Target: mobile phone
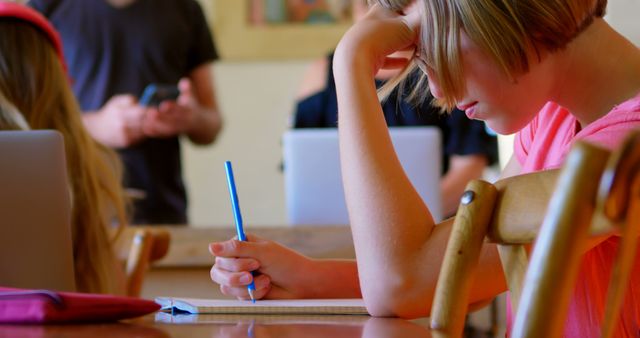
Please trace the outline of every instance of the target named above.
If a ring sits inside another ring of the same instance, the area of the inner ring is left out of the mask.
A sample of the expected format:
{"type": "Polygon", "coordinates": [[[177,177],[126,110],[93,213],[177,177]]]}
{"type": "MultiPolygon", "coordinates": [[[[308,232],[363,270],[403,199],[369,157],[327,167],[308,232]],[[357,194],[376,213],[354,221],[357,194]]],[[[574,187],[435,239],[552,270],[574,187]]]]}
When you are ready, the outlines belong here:
{"type": "Polygon", "coordinates": [[[162,102],[168,100],[175,100],[179,97],[180,93],[179,89],[176,85],[172,85],[152,83],[147,86],[144,91],[139,100],[140,105],[145,106],[158,106],[162,102]]]}

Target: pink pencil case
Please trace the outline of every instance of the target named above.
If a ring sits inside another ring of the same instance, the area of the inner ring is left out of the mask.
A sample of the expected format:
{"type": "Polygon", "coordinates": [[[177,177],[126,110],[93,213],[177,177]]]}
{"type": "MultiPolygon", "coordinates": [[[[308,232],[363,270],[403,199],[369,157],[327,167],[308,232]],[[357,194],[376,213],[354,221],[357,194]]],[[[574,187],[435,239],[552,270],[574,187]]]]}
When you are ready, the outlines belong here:
{"type": "Polygon", "coordinates": [[[158,310],[161,306],[152,301],[138,298],[70,292],[60,292],[45,290],[35,290],[8,288],[0,287],[0,323],[13,323],[24,324],[94,322],[114,321],[141,316],[158,310]]]}

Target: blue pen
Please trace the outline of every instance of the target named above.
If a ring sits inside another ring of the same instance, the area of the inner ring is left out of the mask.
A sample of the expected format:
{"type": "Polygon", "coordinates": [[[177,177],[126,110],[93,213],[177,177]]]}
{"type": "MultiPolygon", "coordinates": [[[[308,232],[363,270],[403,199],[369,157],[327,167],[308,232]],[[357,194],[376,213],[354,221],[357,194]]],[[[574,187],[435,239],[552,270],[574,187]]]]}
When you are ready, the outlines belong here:
{"type": "MultiPolygon", "coordinates": [[[[226,160],[225,167],[227,178],[229,192],[234,216],[235,221],[238,240],[242,241],[246,241],[246,237],[243,230],[243,222],[240,210],[238,198],[235,183],[231,162],[226,160]]],[[[253,303],[255,303],[255,299],[253,293],[256,287],[253,280],[247,287],[250,296],[253,303]]]]}

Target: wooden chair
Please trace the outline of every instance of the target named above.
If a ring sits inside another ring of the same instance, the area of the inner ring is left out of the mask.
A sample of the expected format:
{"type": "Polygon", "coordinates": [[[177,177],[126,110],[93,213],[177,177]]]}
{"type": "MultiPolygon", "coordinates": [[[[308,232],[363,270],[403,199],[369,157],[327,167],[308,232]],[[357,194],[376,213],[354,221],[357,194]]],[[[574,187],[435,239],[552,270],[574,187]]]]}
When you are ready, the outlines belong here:
{"type": "Polygon", "coordinates": [[[129,227],[125,227],[119,235],[118,239],[115,245],[117,254],[122,261],[125,262],[126,284],[126,291],[128,296],[139,297],[145,276],[151,263],[161,259],[167,254],[170,242],[170,234],[166,229],[138,226],[133,226],[129,227]]]}
{"type": "Polygon", "coordinates": [[[631,268],[635,257],[640,216],[640,133],[636,132],[629,137],[622,147],[611,155],[609,151],[584,143],[577,143],[572,149],[561,171],[555,170],[513,177],[498,182],[494,185],[481,181],[473,181],[468,185],[456,217],[441,270],[431,313],[431,326],[435,336],[460,337],[468,307],[468,298],[481,249],[485,240],[496,243],[511,296],[511,306],[515,315],[511,337],[557,337],[561,336],[581,257],[580,249],[591,234],[604,234],[619,232],[622,236],[613,271],[607,301],[606,317],[602,329],[602,337],[611,337],[618,315],[631,268]],[[535,246],[529,260],[528,247],[535,239],[535,246]]]}

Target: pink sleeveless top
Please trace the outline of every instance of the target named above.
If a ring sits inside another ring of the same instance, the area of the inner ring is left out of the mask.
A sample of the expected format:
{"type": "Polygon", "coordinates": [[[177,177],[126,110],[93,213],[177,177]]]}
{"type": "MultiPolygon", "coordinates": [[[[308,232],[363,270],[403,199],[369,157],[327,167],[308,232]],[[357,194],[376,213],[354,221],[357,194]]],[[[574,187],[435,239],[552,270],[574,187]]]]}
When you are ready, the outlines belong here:
{"type": "MultiPolygon", "coordinates": [[[[575,140],[585,140],[610,149],[617,147],[631,130],[640,128],[640,93],[636,97],[616,106],[606,115],[580,130],[576,118],[565,109],[554,103],[548,103],[530,123],[516,135],[514,154],[521,165],[523,174],[560,167],[575,140]]],[[[599,337],[601,323],[605,306],[607,289],[618,242],[618,237],[611,237],[584,254],[569,310],[568,317],[565,326],[564,337],[599,337]]],[[[615,335],[615,337],[640,337],[640,250],[638,252],[615,335]]],[[[509,303],[507,309],[507,332],[510,331],[513,319],[509,303]]]]}

